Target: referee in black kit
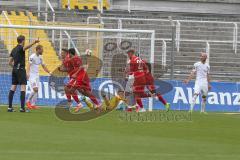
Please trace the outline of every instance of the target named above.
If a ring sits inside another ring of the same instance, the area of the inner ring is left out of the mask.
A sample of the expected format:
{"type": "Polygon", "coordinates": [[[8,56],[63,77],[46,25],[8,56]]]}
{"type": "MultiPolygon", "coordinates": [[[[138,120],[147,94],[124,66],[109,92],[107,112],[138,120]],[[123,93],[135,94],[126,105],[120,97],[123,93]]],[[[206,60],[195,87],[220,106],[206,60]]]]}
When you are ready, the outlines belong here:
{"type": "Polygon", "coordinates": [[[17,41],[18,45],[14,48],[13,49],[10,55],[9,61],[9,65],[13,68],[12,73],[12,84],[11,88],[9,92],[9,97],[8,95],[9,103],[8,112],[14,112],[14,110],[12,106],[13,97],[17,87],[17,85],[21,85],[21,95],[20,93],[21,107],[20,112],[25,112],[25,97],[26,91],[27,79],[25,67],[25,51],[33,46],[34,44],[39,43],[39,40],[36,40],[32,43],[27,46],[25,46],[25,36],[21,35],[17,37],[17,41]]]}

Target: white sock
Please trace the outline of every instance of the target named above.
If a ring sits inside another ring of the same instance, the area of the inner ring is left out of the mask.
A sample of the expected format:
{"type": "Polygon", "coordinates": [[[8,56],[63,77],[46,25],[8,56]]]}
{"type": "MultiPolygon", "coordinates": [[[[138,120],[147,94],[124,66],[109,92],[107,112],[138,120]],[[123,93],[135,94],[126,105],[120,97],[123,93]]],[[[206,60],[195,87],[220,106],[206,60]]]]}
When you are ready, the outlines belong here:
{"type": "Polygon", "coordinates": [[[37,92],[34,92],[34,94],[31,100],[31,104],[34,105],[35,105],[37,100],[38,94],[37,92]]]}
{"type": "Polygon", "coordinates": [[[27,101],[30,102],[31,102],[35,92],[33,91],[32,91],[29,96],[27,101]]]}
{"type": "Polygon", "coordinates": [[[193,109],[196,103],[196,98],[197,100],[198,95],[194,95],[192,101],[192,102],[190,106],[190,110],[194,110],[193,109]]]}
{"type": "Polygon", "coordinates": [[[206,101],[204,100],[202,100],[201,107],[201,112],[205,112],[206,105],[206,101]]]}

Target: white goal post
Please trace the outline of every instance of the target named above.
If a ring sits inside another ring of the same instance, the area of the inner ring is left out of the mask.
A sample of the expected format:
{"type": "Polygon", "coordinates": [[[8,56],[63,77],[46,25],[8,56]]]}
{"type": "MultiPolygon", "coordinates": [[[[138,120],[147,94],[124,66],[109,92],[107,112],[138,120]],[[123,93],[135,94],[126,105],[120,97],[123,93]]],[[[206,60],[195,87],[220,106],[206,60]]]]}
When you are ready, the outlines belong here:
{"type": "MultiPolygon", "coordinates": [[[[24,29],[34,30],[38,30],[57,31],[63,31],[61,32],[68,31],[75,31],[92,32],[111,33],[115,33],[138,34],[146,34],[150,35],[148,39],[150,43],[150,47],[149,45],[150,51],[149,49],[150,53],[149,62],[152,64],[154,64],[154,60],[155,38],[155,31],[153,30],[137,30],[119,29],[108,29],[94,28],[90,28],[72,27],[54,26],[44,26],[38,25],[34,26],[24,25],[18,25],[4,24],[0,24],[0,30],[6,29],[9,31],[24,29]]],[[[149,111],[152,111],[153,107],[153,100],[154,99],[150,98],[149,103],[149,111]]],[[[153,69],[152,67],[152,71],[153,73],[153,69]]],[[[11,40],[14,41],[14,40],[15,39],[11,40]]]]}

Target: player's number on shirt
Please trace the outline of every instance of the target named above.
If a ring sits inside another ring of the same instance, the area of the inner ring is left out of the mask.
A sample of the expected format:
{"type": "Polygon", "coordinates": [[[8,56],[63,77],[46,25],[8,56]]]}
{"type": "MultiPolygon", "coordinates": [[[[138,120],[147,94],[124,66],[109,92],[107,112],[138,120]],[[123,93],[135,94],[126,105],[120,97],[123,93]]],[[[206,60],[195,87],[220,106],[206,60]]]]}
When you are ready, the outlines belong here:
{"type": "Polygon", "coordinates": [[[143,70],[143,61],[138,59],[136,62],[137,62],[138,66],[138,70],[143,70]]]}

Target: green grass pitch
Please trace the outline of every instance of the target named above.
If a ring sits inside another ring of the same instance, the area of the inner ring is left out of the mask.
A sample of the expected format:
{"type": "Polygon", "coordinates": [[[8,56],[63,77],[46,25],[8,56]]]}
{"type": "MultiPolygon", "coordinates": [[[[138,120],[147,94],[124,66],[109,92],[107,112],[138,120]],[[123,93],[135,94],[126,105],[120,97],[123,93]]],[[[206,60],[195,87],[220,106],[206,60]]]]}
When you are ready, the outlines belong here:
{"type": "Polygon", "coordinates": [[[3,160],[136,160],[203,160],[240,160],[240,115],[228,115],[217,113],[210,113],[207,115],[201,115],[198,113],[193,113],[191,122],[130,122],[119,120],[119,112],[115,111],[97,119],[86,122],[68,122],[57,119],[53,109],[45,108],[29,113],[7,113],[5,107],[0,107],[0,159],[3,160]]]}

